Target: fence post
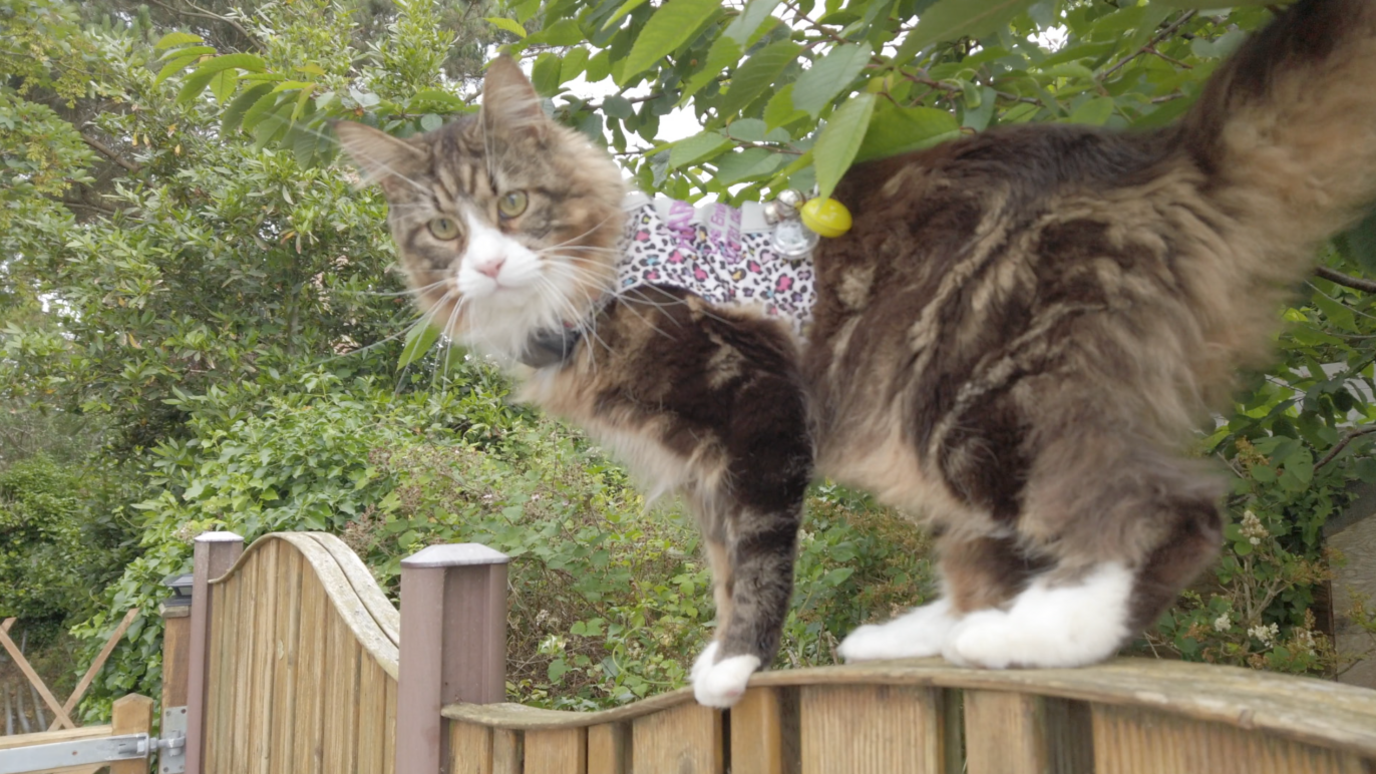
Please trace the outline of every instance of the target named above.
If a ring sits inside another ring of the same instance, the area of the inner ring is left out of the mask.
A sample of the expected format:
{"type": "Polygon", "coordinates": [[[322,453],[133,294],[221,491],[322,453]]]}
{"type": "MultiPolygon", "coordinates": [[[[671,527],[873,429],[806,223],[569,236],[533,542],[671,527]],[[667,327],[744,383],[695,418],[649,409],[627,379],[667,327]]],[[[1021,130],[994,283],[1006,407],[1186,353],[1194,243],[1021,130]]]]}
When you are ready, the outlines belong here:
{"type": "MultiPolygon", "coordinates": [[[[130,694],[114,702],[112,709],[112,730],[114,735],[120,735],[141,733],[150,734],[152,729],[152,715],[154,703],[152,699],[140,695],[130,694]]],[[[109,765],[111,774],[146,774],[148,767],[147,758],[114,762],[109,765]]]]}
{"type": "Polygon", "coordinates": [[[190,622],[190,652],[187,677],[187,711],[186,774],[203,774],[203,763],[205,711],[208,685],[210,624],[211,620],[211,598],[208,582],[228,571],[243,550],[243,537],[229,532],[207,532],[196,537],[194,547],[194,575],[190,622]]]}
{"type": "Polygon", "coordinates": [[[401,574],[401,617],[396,744],[396,771],[408,774],[439,774],[447,768],[448,752],[440,710],[446,703],[491,703],[503,701],[505,688],[506,586],[508,556],[480,544],[433,545],[403,560],[401,574]]]}

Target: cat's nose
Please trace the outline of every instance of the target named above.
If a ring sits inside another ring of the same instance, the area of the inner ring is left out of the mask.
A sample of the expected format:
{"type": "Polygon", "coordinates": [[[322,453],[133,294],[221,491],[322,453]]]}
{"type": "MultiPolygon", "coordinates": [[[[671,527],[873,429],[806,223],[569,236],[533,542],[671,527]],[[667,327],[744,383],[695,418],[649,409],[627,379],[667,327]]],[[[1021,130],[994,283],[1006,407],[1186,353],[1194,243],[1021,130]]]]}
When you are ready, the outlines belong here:
{"type": "Polygon", "coordinates": [[[505,258],[498,258],[476,267],[475,267],[478,272],[493,279],[497,278],[505,262],[505,258]]]}

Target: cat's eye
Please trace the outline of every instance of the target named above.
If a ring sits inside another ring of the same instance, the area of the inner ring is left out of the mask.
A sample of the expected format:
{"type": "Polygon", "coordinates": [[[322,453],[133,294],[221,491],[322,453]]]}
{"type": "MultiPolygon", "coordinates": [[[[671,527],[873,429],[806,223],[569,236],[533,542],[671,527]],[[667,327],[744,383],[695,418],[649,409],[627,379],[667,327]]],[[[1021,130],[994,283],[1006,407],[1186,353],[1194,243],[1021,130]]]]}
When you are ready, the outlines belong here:
{"type": "Polygon", "coordinates": [[[441,216],[431,219],[427,224],[428,228],[434,237],[441,240],[451,240],[457,237],[459,233],[459,228],[457,222],[452,218],[441,216]]]}
{"type": "Polygon", "coordinates": [[[501,217],[506,218],[513,218],[522,214],[528,208],[528,196],[526,192],[517,190],[506,193],[498,202],[498,210],[501,217]]]}

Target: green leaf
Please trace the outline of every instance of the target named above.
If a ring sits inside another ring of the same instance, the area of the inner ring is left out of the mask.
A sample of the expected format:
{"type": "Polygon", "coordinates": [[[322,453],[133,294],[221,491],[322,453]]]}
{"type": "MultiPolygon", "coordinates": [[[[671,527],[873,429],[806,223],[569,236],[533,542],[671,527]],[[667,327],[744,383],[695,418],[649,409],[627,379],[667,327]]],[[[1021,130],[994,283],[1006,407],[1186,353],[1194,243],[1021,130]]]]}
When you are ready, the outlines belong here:
{"type": "Polygon", "coordinates": [[[611,117],[619,119],[626,119],[633,115],[633,107],[629,100],[620,95],[613,95],[608,97],[603,101],[602,108],[602,112],[611,117]]]}
{"type": "Polygon", "coordinates": [[[559,78],[561,84],[573,80],[583,73],[589,59],[589,52],[587,48],[577,47],[569,50],[563,58],[559,78]]]}
{"type": "Polygon", "coordinates": [[[484,17],[485,21],[500,29],[511,33],[522,39],[526,38],[527,33],[522,24],[513,19],[504,17],[484,17]]]}
{"type": "Polygon", "coordinates": [[[646,0],[629,0],[616,10],[608,20],[604,23],[603,28],[605,30],[612,28],[622,18],[646,2],[646,0]]]}
{"type": "Polygon", "coordinates": [[[610,52],[607,50],[603,50],[592,56],[587,65],[586,80],[590,83],[594,83],[602,80],[610,74],[610,52]]]}
{"type": "Polygon", "coordinates": [[[960,136],[960,126],[955,117],[946,111],[925,107],[901,108],[894,106],[889,100],[879,100],[855,160],[862,161],[892,156],[929,147],[960,136]]]}
{"type": "Polygon", "coordinates": [[[719,8],[721,0],[669,0],[650,17],[637,36],[618,79],[618,84],[623,85],[686,42],[701,25],[705,19],[719,8]]]}
{"type": "Polygon", "coordinates": [[[546,97],[552,97],[558,92],[560,84],[561,61],[558,55],[549,52],[539,55],[532,69],[531,78],[532,84],[539,95],[546,97]]]}
{"type": "Polygon", "coordinates": [[[244,114],[240,125],[244,131],[253,131],[266,116],[270,115],[277,106],[279,95],[269,92],[256,101],[244,114]]]}
{"type": "Polygon", "coordinates": [[[784,69],[797,58],[802,49],[801,45],[790,40],[781,40],[771,44],[760,50],[736,70],[730,79],[730,84],[719,109],[719,114],[725,117],[733,116],[749,104],[770,85],[775,83],[784,69]]]}
{"type": "Polygon", "coordinates": [[[918,25],[908,35],[900,46],[894,58],[898,62],[907,61],[928,45],[965,36],[978,37],[989,33],[1027,7],[1035,0],[940,0],[920,16],[918,25]]]}
{"type": "Polygon", "coordinates": [[[732,138],[746,142],[760,142],[764,141],[769,128],[764,120],[751,118],[738,120],[728,125],[727,132],[732,138]]]}
{"type": "Polygon", "coordinates": [[[433,346],[439,339],[440,335],[438,329],[426,324],[417,324],[408,331],[401,355],[398,360],[398,369],[402,369],[421,359],[433,346]]]}
{"type": "Polygon", "coordinates": [[[219,56],[200,64],[194,72],[186,79],[177,99],[178,103],[185,104],[195,99],[217,74],[232,69],[242,69],[251,72],[262,72],[267,68],[263,58],[253,54],[239,53],[219,56]]]}
{"type": "Polygon", "coordinates": [[[729,37],[718,37],[711,46],[703,66],[686,81],[678,105],[684,105],[699,90],[718,77],[724,68],[739,61],[742,47],[729,37]]]}
{"type": "Polygon", "coordinates": [[[543,30],[529,37],[528,43],[536,43],[560,47],[570,46],[580,43],[585,39],[577,21],[571,19],[561,19],[543,30]]]}
{"type": "Polygon", "coordinates": [[[210,84],[210,89],[218,101],[222,103],[226,101],[234,92],[237,86],[237,74],[232,70],[224,70],[212,77],[210,84]]]}
{"type": "Polygon", "coordinates": [[[775,7],[779,4],[780,0],[749,0],[742,11],[723,32],[724,36],[732,40],[742,47],[748,45],[751,37],[755,32],[771,15],[775,7]]]}
{"type": "Polygon", "coordinates": [[[170,32],[159,39],[154,46],[154,50],[161,50],[172,47],[184,45],[190,43],[199,43],[203,41],[201,37],[190,33],[182,32],[170,32]]]}
{"type": "Polygon", "coordinates": [[[764,177],[770,175],[789,160],[786,155],[763,148],[752,148],[724,155],[712,161],[718,167],[714,178],[715,182],[724,185],[730,185],[747,180],[764,177]]]}
{"type": "Polygon", "coordinates": [[[670,151],[669,160],[669,168],[675,169],[712,156],[718,151],[730,144],[729,139],[715,132],[705,131],[696,135],[677,142],[670,151]]]}
{"type": "Polygon", "coordinates": [[[815,62],[811,68],[798,77],[792,95],[793,105],[796,109],[805,111],[815,117],[859,75],[869,61],[872,53],[868,45],[842,45],[833,49],[821,59],[815,62]]]}
{"type": "MultiPolygon", "coordinates": [[[[262,83],[247,89],[232,101],[226,110],[222,119],[222,132],[227,135],[236,132],[247,110],[260,99],[272,91],[273,85],[269,83],[262,83]]],[[[275,103],[275,97],[271,97],[270,101],[275,103]]]]}
{"type": "Polygon", "coordinates": [[[776,91],[764,108],[763,117],[768,127],[772,128],[786,126],[798,119],[807,116],[806,112],[795,109],[792,99],[793,84],[788,84],[776,91]]]}
{"type": "Polygon", "coordinates": [[[1112,116],[1114,108],[1114,100],[1109,97],[1098,97],[1087,101],[1075,109],[1069,117],[1069,122],[1101,126],[1112,116]]]}
{"type": "Polygon", "coordinates": [[[1346,251],[1352,260],[1358,264],[1368,274],[1376,275],[1376,209],[1373,209],[1366,218],[1339,237],[1345,243],[1346,251]]]}
{"type": "Polygon", "coordinates": [[[181,71],[188,65],[196,60],[203,55],[197,54],[191,54],[191,55],[174,59],[166,63],[160,70],[154,80],[154,86],[157,86],[167,79],[181,71]]]}
{"type": "Polygon", "coordinates": [[[875,94],[863,93],[846,102],[829,120],[816,141],[813,150],[818,183],[821,197],[829,197],[836,185],[847,170],[860,149],[875,107],[875,94]]]}
{"type": "Polygon", "coordinates": [[[159,57],[159,61],[163,61],[177,58],[190,57],[211,56],[217,53],[215,48],[210,46],[194,46],[169,50],[165,52],[159,57]]]}

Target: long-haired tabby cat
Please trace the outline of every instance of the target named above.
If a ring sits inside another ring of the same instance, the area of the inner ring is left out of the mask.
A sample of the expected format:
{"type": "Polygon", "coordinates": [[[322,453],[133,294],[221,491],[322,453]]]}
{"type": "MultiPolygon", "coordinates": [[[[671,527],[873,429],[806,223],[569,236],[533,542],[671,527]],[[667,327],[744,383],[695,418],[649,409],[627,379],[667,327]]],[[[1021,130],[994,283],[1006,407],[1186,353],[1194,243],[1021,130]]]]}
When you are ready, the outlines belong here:
{"type": "Polygon", "coordinates": [[[391,202],[390,225],[420,303],[450,335],[512,360],[553,331],[585,327],[570,357],[535,369],[526,380],[526,396],[603,439],[659,487],[683,492],[701,521],[716,582],[718,633],[693,670],[698,700],[724,707],[740,696],[750,674],[774,655],[787,605],[801,500],[813,467],[923,518],[940,535],[942,591],[939,601],[849,634],[840,650],[849,661],[940,654],[957,663],[996,668],[1082,665],[1105,658],[1150,623],[1215,555],[1221,535],[1217,480],[1182,451],[1207,408],[1227,398],[1237,368],[1263,363],[1284,295],[1305,275],[1319,241],[1352,222],[1376,192],[1376,1],[1301,0],[1221,67],[1185,120],[1165,130],[1127,135],[1067,125],[1015,126],[852,169],[834,195],[857,215],[851,232],[818,248],[816,319],[801,353],[784,327],[747,310],[717,308],[673,287],[612,292],[624,187],[616,165],[577,134],[551,122],[516,65],[503,57],[488,70],[481,113],[404,142],[355,123],[336,127],[343,146],[391,202]]]}

